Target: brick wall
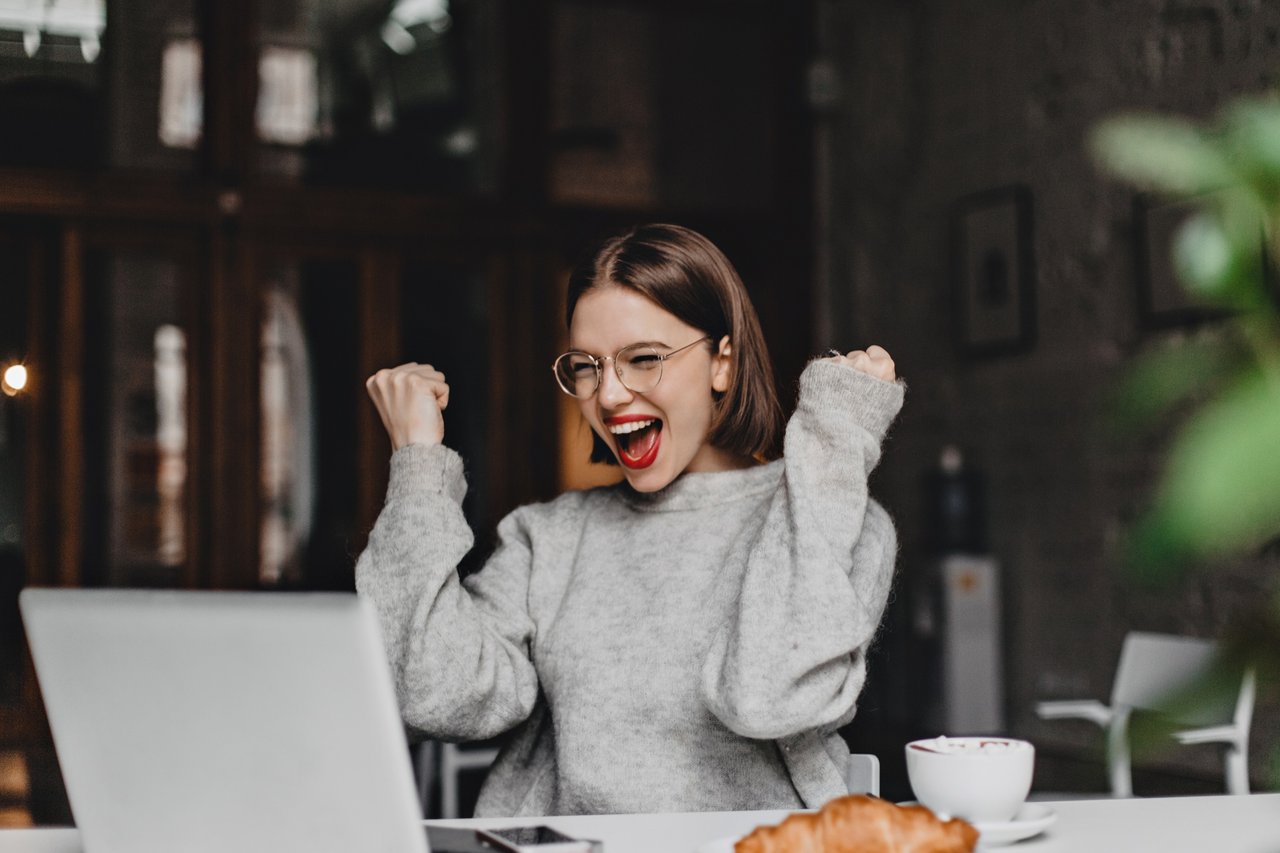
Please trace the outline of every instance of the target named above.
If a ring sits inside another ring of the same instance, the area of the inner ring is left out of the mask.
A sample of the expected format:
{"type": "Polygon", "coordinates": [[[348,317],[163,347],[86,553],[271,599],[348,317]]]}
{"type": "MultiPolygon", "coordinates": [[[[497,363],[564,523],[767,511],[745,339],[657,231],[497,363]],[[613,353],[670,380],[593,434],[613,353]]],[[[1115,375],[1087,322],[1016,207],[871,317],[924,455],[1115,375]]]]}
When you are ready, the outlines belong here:
{"type": "MultiPolygon", "coordinates": [[[[893,434],[875,488],[901,526],[903,594],[926,564],[922,474],[952,441],[986,474],[990,547],[1005,565],[1010,721],[1013,732],[1072,751],[1098,742],[1088,727],[1038,722],[1030,710],[1036,698],[1107,696],[1121,638],[1131,628],[1213,636],[1246,604],[1276,588],[1280,565],[1275,555],[1216,569],[1155,590],[1137,587],[1117,570],[1118,541],[1152,489],[1167,433],[1120,439],[1102,428],[1106,396],[1135,353],[1213,331],[1212,326],[1154,331],[1142,322],[1134,267],[1133,191],[1097,172],[1081,144],[1090,126],[1116,112],[1145,108],[1206,118],[1235,94],[1263,92],[1280,74],[1280,5],[1253,0],[1190,3],[1173,0],[972,0],[826,2],[820,5],[820,49],[836,70],[836,104],[817,118],[828,149],[828,276],[821,328],[848,347],[879,341],[891,350],[910,386],[907,409],[893,434]],[[969,193],[1012,184],[1028,186],[1033,199],[1037,340],[1026,353],[978,359],[959,356],[952,342],[948,224],[956,201],[969,193]]],[[[1264,690],[1254,731],[1253,776],[1262,779],[1280,717],[1275,691],[1264,690]]],[[[1216,757],[1209,749],[1175,760],[1194,772],[1217,772],[1216,757]]]]}

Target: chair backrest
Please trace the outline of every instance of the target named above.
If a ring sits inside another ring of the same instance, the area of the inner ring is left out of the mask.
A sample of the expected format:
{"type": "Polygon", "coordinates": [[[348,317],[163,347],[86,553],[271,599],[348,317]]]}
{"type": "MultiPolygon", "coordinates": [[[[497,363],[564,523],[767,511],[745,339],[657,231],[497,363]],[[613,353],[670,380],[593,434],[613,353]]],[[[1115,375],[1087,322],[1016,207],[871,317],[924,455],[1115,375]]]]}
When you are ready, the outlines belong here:
{"type": "MultiPolygon", "coordinates": [[[[1216,659],[1218,647],[1214,641],[1171,635],[1137,632],[1130,632],[1125,639],[1112,691],[1111,704],[1113,708],[1121,706],[1144,710],[1156,710],[1168,713],[1166,702],[1170,695],[1193,679],[1209,671],[1216,659]]],[[[1245,703],[1232,687],[1231,695],[1212,695],[1190,707],[1178,709],[1178,722],[1199,726],[1234,723],[1242,705],[1247,704],[1246,714],[1251,713],[1253,696],[1245,703]]],[[[1235,682],[1243,691],[1252,683],[1246,676],[1245,683],[1235,682]]]]}
{"type": "Polygon", "coordinates": [[[868,794],[879,797],[880,791],[880,763],[878,758],[875,754],[853,753],[849,755],[845,773],[845,781],[849,794],[868,794]]]}

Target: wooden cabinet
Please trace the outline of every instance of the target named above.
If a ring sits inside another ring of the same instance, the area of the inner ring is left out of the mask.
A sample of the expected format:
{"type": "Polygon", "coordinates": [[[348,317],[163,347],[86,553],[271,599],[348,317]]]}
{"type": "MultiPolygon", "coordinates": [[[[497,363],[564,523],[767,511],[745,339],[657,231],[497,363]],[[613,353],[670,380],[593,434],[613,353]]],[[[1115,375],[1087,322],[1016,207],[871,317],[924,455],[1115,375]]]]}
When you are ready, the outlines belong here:
{"type": "MultiPolygon", "coordinates": [[[[0,148],[0,360],[26,362],[33,379],[21,395],[0,400],[0,747],[44,756],[38,789],[57,791],[36,686],[14,620],[14,597],[21,584],[165,586],[221,589],[350,588],[352,566],[383,499],[389,445],[362,383],[377,368],[408,360],[438,362],[457,383],[449,439],[468,456],[472,491],[466,508],[483,542],[499,517],[521,503],[554,495],[563,485],[561,403],[547,369],[561,344],[564,273],[586,243],[636,221],[675,220],[709,233],[739,266],[758,305],[785,390],[812,349],[809,337],[809,138],[804,86],[809,4],[780,11],[762,2],[618,2],[605,7],[575,0],[456,0],[449,21],[408,20],[412,45],[384,25],[399,4],[188,0],[158,3],[108,2],[100,54],[76,59],[74,41],[52,38],[59,57],[32,56],[67,97],[44,101],[45,122],[5,123],[24,143],[0,148]],[[83,127],[57,118],[84,102],[92,105],[83,127]]],[[[23,72],[21,56],[0,55],[0,103],[37,104],[10,84],[23,72]]]]}

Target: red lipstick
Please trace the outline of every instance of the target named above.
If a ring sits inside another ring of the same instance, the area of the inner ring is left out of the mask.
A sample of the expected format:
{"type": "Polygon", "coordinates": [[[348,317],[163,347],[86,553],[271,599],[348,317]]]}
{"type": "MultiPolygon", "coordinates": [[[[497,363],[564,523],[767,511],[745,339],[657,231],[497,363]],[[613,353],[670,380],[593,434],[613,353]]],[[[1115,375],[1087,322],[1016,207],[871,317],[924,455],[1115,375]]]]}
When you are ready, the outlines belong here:
{"type": "Polygon", "coordinates": [[[621,464],[630,469],[635,470],[647,468],[655,462],[660,451],[662,423],[660,419],[652,415],[642,414],[628,414],[604,418],[605,426],[611,426],[646,421],[654,421],[653,425],[645,430],[652,430],[652,438],[645,434],[644,439],[648,442],[647,446],[639,456],[634,456],[629,453],[632,441],[630,438],[622,439],[617,435],[613,435],[613,444],[616,457],[621,464]]]}

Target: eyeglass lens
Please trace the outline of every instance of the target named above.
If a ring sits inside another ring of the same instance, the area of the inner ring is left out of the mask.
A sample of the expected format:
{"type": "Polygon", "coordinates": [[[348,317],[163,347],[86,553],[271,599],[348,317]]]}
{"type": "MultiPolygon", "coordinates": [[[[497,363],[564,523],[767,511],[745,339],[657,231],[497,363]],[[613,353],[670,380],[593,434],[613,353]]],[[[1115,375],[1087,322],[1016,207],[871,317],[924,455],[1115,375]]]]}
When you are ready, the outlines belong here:
{"type": "Polygon", "coordinates": [[[652,390],[657,386],[662,374],[663,357],[651,345],[637,344],[621,349],[613,359],[596,359],[586,353],[572,352],[562,355],[556,362],[555,369],[557,380],[565,391],[575,397],[584,398],[592,396],[598,388],[600,376],[599,370],[604,369],[603,362],[612,360],[618,376],[624,386],[636,393],[645,393],[652,390]]]}

